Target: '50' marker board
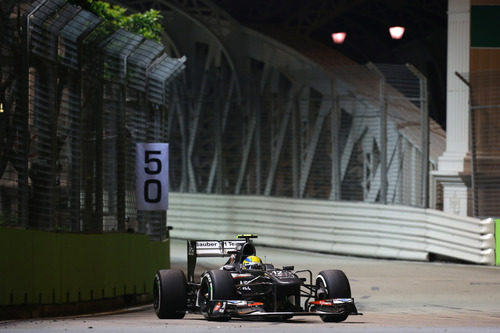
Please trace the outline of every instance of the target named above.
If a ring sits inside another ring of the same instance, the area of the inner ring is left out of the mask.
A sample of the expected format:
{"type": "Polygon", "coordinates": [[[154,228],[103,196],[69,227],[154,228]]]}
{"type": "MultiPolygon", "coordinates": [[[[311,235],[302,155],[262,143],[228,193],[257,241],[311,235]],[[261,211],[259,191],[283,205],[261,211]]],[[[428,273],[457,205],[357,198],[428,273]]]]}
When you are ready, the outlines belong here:
{"type": "Polygon", "coordinates": [[[138,210],[167,210],[168,206],[168,193],[169,189],[168,174],[168,143],[136,143],[136,201],[138,210]]]}

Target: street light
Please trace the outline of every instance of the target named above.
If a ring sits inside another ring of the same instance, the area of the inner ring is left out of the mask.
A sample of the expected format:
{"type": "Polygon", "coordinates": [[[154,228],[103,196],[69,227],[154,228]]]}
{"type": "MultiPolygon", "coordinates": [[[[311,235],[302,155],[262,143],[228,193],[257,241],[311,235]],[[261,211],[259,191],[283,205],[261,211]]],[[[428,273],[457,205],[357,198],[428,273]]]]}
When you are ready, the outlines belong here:
{"type": "Polygon", "coordinates": [[[393,26],[389,28],[389,31],[392,39],[400,39],[402,38],[405,31],[405,28],[402,26],[393,26]]]}
{"type": "Polygon", "coordinates": [[[344,32],[335,32],[337,33],[332,33],[332,39],[335,44],[342,44],[344,41],[346,37],[346,33],[344,32]]]}

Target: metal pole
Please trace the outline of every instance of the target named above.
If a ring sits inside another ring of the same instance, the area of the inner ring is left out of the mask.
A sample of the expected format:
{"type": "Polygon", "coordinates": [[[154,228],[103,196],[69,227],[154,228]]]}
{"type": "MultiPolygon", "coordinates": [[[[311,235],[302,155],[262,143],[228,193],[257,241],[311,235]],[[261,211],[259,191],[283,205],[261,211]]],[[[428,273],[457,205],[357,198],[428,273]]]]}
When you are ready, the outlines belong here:
{"type": "Polygon", "coordinates": [[[422,183],[422,199],[421,204],[423,208],[429,208],[429,192],[428,188],[429,180],[429,122],[427,81],[426,77],[411,64],[406,64],[407,68],[419,79],[420,87],[420,100],[421,122],[421,141],[422,157],[421,161],[422,183]]]}
{"type": "Polygon", "coordinates": [[[380,175],[380,203],[386,204],[387,200],[387,112],[386,108],[385,87],[385,78],[381,71],[372,63],[368,63],[367,67],[374,72],[379,76],[379,91],[380,125],[380,166],[381,170],[380,175]]]}
{"type": "Polygon", "coordinates": [[[216,186],[215,193],[220,194],[223,192],[223,180],[224,176],[223,171],[223,126],[222,122],[223,114],[222,115],[223,110],[221,106],[221,100],[223,97],[223,93],[220,88],[223,81],[222,77],[221,68],[217,66],[216,83],[216,91],[215,93],[216,97],[215,102],[215,123],[216,157],[217,161],[216,174],[216,186]]]}
{"type": "Polygon", "coordinates": [[[126,84],[120,81],[118,89],[119,100],[118,103],[118,114],[116,118],[117,135],[116,146],[116,180],[117,184],[116,191],[116,206],[117,230],[121,232],[125,231],[126,189],[126,136],[125,132],[126,120],[126,84]]]}
{"type": "MultiPolygon", "coordinates": [[[[297,127],[297,110],[299,110],[299,106],[295,100],[294,102],[295,104],[291,111],[291,130],[292,136],[291,140],[292,150],[292,186],[293,198],[298,198],[299,188],[299,165],[300,159],[299,154],[297,136],[298,138],[297,127]]],[[[300,93],[297,95],[300,96],[300,93]]]]}
{"type": "Polygon", "coordinates": [[[256,119],[255,128],[254,140],[255,154],[255,190],[254,194],[259,195],[261,194],[261,171],[262,167],[261,152],[261,109],[263,105],[262,97],[257,91],[256,98],[257,96],[257,101],[255,109],[255,115],[256,119]]]}
{"type": "Polygon", "coordinates": [[[380,113],[381,111],[380,120],[380,128],[381,160],[381,178],[380,176],[381,183],[380,196],[380,200],[382,204],[386,204],[387,200],[387,115],[385,95],[385,78],[381,76],[380,81],[380,113]]]}
{"type": "Polygon", "coordinates": [[[331,161],[332,165],[331,176],[331,187],[330,200],[341,200],[341,187],[340,164],[341,155],[340,154],[340,128],[341,114],[338,91],[337,87],[337,83],[335,79],[333,79],[332,84],[333,106],[331,112],[331,120],[330,124],[331,132],[331,138],[332,152],[331,161]]]}

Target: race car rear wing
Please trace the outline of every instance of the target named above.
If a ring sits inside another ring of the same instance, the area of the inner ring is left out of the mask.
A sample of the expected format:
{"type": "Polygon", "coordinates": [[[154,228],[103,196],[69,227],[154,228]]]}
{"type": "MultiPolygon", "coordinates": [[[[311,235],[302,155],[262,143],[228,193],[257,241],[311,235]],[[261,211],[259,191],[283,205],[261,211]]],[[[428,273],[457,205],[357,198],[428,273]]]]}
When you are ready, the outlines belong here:
{"type": "Polygon", "coordinates": [[[194,274],[196,263],[196,259],[199,257],[227,257],[235,253],[245,245],[243,244],[250,242],[250,238],[257,238],[258,235],[252,234],[237,235],[238,240],[188,240],[187,245],[188,269],[187,276],[189,282],[194,282],[194,274]]]}

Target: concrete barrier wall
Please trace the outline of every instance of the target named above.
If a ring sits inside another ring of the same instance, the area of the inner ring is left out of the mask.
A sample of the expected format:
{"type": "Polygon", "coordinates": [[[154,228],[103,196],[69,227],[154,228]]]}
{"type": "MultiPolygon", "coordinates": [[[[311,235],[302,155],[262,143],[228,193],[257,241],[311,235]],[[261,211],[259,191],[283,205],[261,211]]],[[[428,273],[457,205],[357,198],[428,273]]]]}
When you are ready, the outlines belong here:
{"type": "Polygon", "coordinates": [[[213,239],[232,238],[238,233],[258,233],[259,237],[256,243],[265,245],[349,255],[415,260],[429,260],[431,254],[446,256],[480,264],[495,265],[495,255],[494,220],[490,219],[483,220],[446,214],[441,211],[400,206],[304,199],[277,198],[261,196],[242,196],[203,194],[171,193],[167,217],[168,225],[174,227],[171,233],[171,237],[187,239],[213,239]]]}
{"type": "Polygon", "coordinates": [[[157,269],[169,267],[169,241],[160,242],[150,241],[146,235],[121,233],[87,234],[60,233],[8,228],[0,228],[0,311],[2,306],[61,304],[99,300],[128,295],[151,294],[154,275],[157,269]]]}

